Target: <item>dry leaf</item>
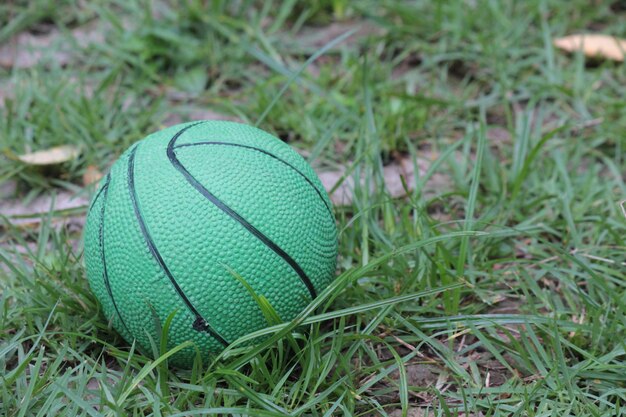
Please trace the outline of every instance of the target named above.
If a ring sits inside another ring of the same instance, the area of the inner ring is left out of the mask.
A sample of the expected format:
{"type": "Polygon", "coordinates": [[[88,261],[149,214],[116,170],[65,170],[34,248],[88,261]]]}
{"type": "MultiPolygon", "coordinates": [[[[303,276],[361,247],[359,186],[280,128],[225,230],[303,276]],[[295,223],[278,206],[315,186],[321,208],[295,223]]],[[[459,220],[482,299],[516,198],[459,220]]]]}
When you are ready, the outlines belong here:
{"type": "Polygon", "coordinates": [[[569,52],[582,51],[586,57],[600,57],[616,61],[623,61],[626,55],[626,40],[607,35],[599,34],[583,34],[579,35],[572,35],[560,38],[554,39],[554,45],[559,48],[569,52]]]}
{"type": "Polygon", "coordinates": [[[18,156],[19,160],[29,165],[51,165],[63,163],[74,159],[79,155],[79,151],[75,146],[69,145],[63,145],[18,156]]]}
{"type": "Polygon", "coordinates": [[[103,176],[102,172],[95,166],[93,165],[88,165],[82,177],[83,183],[86,186],[98,182],[103,176]]]}

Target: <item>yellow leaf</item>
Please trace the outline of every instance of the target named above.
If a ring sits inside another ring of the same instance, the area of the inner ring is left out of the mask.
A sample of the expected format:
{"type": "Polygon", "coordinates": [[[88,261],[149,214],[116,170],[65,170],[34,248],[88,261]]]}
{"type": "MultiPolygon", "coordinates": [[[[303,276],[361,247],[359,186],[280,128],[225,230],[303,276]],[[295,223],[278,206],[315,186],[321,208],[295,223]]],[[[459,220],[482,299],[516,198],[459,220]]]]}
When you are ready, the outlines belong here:
{"type": "Polygon", "coordinates": [[[23,162],[30,165],[51,165],[58,164],[72,160],[78,156],[79,152],[77,148],[71,145],[63,145],[18,156],[18,159],[23,162]]]}
{"type": "Polygon", "coordinates": [[[599,34],[577,34],[555,39],[554,44],[556,47],[569,52],[582,51],[586,57],[600,57],[616,61],[624,61],[626,54],[626,40],[607,35],[599,34]]]}

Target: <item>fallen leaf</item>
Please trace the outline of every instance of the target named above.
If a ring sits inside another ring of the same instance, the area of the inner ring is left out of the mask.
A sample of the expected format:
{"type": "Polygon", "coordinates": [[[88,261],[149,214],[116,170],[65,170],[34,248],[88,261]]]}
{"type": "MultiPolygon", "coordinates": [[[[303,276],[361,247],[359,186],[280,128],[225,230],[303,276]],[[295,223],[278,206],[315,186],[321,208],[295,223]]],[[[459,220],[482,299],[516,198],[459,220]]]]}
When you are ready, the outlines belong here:
{"type": "Polygon", "coordinates": [[[582,51],[586,57],[600,57],[616,61],[624,61],[626,54],[626,40],[607,35],[599,34],[579,34],[577,35],[572,35],[555,39],[553,42],[556,47],[569,52],[582,51]]]}
{"type": "Polygon", "coordinates": [[[53,165],[63,163],[75,159],[79,154],[79,150],[75,146],[69,145],[63,145],[18,156],[19,160],[29,165],[53,165]]]}
{"type": "Polygon", "coordinates": [[[102,172],[95,166],[93,165],[88,165],[82,177],[84,186],[87,186],[94,183],[98,182],[103,176],[102,172]]]}

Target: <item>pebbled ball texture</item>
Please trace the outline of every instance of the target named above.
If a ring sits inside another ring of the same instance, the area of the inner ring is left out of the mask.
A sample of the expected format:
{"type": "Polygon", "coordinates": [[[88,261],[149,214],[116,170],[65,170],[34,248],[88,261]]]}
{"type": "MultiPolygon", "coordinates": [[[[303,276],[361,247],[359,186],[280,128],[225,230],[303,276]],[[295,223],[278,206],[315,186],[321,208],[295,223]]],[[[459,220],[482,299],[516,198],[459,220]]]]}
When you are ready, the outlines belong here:
{"type": "Polygon", "coordinates": [[[180,367],[190,367],[198,350],[205,361],[240,337],[268,325],[252,294],[232,271],[245,280],[257,295],[266,297],[284,322],[292,319],[334,278],[337,250],[337,231],[330,201],[315,173],[305,160],[280,140],[256,128],[232,122],[205,121],[174,126],[155,133],[134,145],[121,156],[101,183],[90,207],[85,230],[85,259],[89,283],[115,329],[129,342],[135,340],[143,352],[151,352],[152,341],[159,341],[155,315],[162,325],[171,313],[175,313],[168,335],[169,349],[191,339],[196,347],[184,349],[172,357],[171,363],[180,367]]]}

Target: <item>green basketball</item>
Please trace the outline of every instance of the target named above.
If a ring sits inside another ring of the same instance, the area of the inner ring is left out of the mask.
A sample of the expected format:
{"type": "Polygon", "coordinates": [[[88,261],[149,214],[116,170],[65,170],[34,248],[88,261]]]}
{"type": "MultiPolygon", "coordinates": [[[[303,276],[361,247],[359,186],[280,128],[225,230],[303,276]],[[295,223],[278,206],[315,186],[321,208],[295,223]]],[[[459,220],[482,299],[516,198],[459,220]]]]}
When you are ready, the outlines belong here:
{"type": "Polygon", "coordinates": [[[337,251],[337,233],[331,203],[317,176],[304,159],[279,139],[257,128],[232,122],[205,121],[174,126],[152,134],[126,151],[102,180],[90,206],[85,229],[85,259],[89,283],[113,327],[129,342],[135,341],[141,350],[151,354],[153,343],[159,343],[159,327],[175,312],[168,335],[168,348],[192,340],[194,347],[183,349],[172,357],[171,363],[180,367],[189,367],[199,351],[205,361],[240,337],[269,325],[257,301],[265,297],[284,321],[290,321],[333,280],[337,251]]]}

